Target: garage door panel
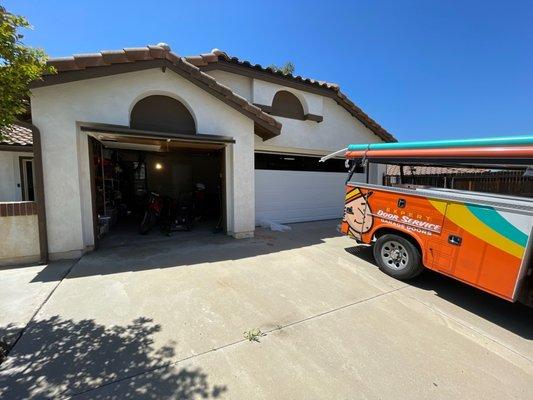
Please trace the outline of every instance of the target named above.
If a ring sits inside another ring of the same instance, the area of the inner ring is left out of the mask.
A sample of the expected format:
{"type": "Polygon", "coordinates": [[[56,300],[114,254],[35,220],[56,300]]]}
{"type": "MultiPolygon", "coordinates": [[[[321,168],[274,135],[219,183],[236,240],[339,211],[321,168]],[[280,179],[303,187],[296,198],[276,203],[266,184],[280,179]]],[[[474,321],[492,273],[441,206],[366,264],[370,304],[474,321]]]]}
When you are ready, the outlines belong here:
{"type": "Polygon", "coordinates": [[[278,211],[266,211],[262,212],[260,217],[258,217],[258,221],[264,220],[273,221],[281,223],[290,223],[311,221],[320,220],[335,219],[340,218],[338,210],[338,206],[334,208],[312,209],[305,210],[301,210],[297,213],[287,214],[281,217],[278,211]]]}
{"type": "Polygon", "coordinates": [[[256,222],[266,219],[281,223],[286,223],[338,218],[342,217],[343,205],[344,181],[347,173],[307,171],[267,170],[256,169],[255,174],[255,186],[256,222]]]}

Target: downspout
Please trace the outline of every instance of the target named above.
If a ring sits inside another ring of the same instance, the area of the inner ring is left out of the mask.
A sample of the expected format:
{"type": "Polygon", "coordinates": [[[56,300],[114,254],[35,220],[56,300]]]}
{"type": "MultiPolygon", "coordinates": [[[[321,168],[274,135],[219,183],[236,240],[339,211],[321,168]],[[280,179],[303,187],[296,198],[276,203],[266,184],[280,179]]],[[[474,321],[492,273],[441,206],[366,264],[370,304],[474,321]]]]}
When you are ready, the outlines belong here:
{"type": "Polygon", "coordinates": [[[28,128],[32,131],[33,141],[35,192],[35,197],[37,208],[40,254],[40,261],[43,265],[48,263],[48,252],[47,235],[46,218],[45,199],[44,186],[43,167],[42,150],[41,135],[39,129],[35,126],[31,124],[23,122],[16,122],[19,124],[28,128]]]}

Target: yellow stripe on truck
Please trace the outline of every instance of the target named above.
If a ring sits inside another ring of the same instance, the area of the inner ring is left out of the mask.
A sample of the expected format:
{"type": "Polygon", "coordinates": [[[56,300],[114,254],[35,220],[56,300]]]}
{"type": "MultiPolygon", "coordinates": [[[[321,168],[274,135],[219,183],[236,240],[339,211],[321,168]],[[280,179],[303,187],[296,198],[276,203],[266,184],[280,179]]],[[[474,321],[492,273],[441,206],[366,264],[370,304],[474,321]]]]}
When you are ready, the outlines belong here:
{"type": "Polygon", "coordinates": [[[449,203],[446,207],[446,202],[442,202],[428,199],[431,204],[448,219],[468,232],[473,235],[495,247],[508,253],[518,258],[522,257],[525,249],[521,246],[490,228],[473,215],[469,209],[464,205],[456,203],[449,203]]]}

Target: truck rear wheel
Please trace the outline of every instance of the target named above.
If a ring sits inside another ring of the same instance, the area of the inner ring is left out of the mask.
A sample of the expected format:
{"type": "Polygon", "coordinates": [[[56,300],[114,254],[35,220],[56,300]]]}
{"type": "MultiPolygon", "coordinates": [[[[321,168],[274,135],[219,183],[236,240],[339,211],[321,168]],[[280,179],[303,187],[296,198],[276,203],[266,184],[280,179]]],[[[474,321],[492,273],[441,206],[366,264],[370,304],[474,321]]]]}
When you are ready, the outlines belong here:
{"type": "Polygon", "coordinates": [[[421,256],[419,250],[408,240],[400,235],[392,234],[385,234],[377,239],[373,248],[373,255],[380,269],[387,274],[395,278],[402,280],[410,279],[420,274],[423,270],[421,263],[421,256]]]}

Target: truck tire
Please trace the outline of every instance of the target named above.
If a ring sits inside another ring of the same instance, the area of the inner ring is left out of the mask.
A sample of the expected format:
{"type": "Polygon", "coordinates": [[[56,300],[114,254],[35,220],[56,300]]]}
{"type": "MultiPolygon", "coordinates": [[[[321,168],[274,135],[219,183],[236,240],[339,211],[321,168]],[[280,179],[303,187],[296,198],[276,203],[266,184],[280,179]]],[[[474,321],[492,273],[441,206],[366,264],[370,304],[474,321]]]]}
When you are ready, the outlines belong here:
{"type": "Polygon", "coordinates": [[[373,247],[373,255],[380,269],[387,274],[397,279],[406,280],[413,278],[418,275],[423,271],[423,267],[421,263],[421,256],[419,251],[413,243],[400,235],[392,234],[385,234],[377,239],[373,247]]]}

